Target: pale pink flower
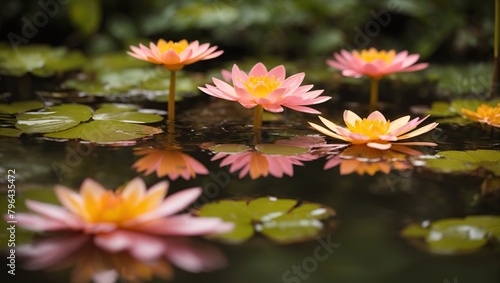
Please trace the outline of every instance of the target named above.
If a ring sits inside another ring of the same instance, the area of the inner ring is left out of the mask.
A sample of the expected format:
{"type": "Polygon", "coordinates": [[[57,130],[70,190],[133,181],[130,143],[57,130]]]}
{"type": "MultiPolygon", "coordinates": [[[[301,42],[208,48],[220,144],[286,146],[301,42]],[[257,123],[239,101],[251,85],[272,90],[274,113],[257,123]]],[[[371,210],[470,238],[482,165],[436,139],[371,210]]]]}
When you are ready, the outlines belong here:
{"type": "Polygon", "coordinates": [[[359,52],[355,50],[351,52],[345,50],[341,50],[340,53],[333,53],[336,60],[328,59],[327,64],[332,67],[341,70],[344,76],[360,78],[358,77],[366,76],[377,79],[390,74],[400,72],[408,72],[421,70],[428,67],[428,63],[423,63],[415,64],[420,56],[417,54],[409,54],[406,50],[398,53],[394,50],[387,51],[383,50],[379,51],[374,48],[367,50],[364,49],[359,52]]]}
{"type": "Polygon", "coordinates": [[[168,175],[170,180],[176,180],[179,176],[186,180],[193,178],[198,174],[207,175],[208,171],[206,167],[198,161],[192,157],[175,148],[163,148],[159,149],[153,148],[142,148],[135,151],[135,155],[143,156],[131,166],[139,172],[144,171],[145,176],[155,172],[158,178],[168,175]]]}
{"type": "MultiPolygon", "coordinates": [[[[57,197],[63,206],[27,200],[26,205],[33,213],[20,213],[16,215],[18,225],[26,229],[37,231],[79,231],[83,233],[94,235],[94,241],[97,246],[111,251],[124,245],[134,246],[136,232],[153,235],[172,236],[185,236],[227,232],[233,228],[233,224],[225,222],[218,218],[193,217],[188,214],[175,214],[185,209],[200,196],[202,192],[201,188],[191,188],[180,191],[164,199],[168,188],[168,182],[164,181],[156,184],[147,191],[143,180],[137,177],[129,182],[124,188],[115,191],[107,190],[94,180],[88,178],[84,180],[78,193],[62,186],[56,186],[55,191],[57,197]]],[[[143,249],[149,252],[155,252],[150,246],[143,249]]]]}
{"type": "Polygon", "coordinates": [[[121,278],[134,278],[134,282],[150,281],[155,276],[164,279],[170,279],[174,276],[171,264],[190,272],[203,272],[222,268],[227,265],[226,259],[222,253],[214,247],[196,240],[184,237],[162,237],[132,232],[126,232],[134,235],[128,235],[123,239],[133,239],[133,243],[116,237],[109,239],[116,242],[112,246],[114,250],[104,249],[97,245],[91,235],[80,233],[72,233],[41,238],[31,243],[17,247],[17,255],[24,269],[33,270],[61,270],[72,267],[72,273],[70,282],[78,283],[89,282],[116,282],[121,278]]]}
{"type": "Polygon", "coordinates": [[[215,52],[217,46],[210,47],[210,44],[206,43],[200,45],[198,41],[196,40],[190,43],[184,39],[178,42],[168,41],[168,42],[163,39],[159,39],[156,45],[152,41],[148,48],[140,43],[138,47],[130,46],[132,52],[128,51],[129,55],[141,60],[150,62],[156,64],[163,65],[167,70],[174,71],[182,69],[186,65],[191,64],[201,60],[206,60],[215,58],[221,55],[224,51],[220,50],[215,52]]]}
{"type": "MultiPolygon", "coordinates": [[[[317,114],[321,112],[303,105],[311,105],[321,103],[331,99],[331,97],[323,96],[319,96],[324,90],[310,91],[313,85],[300,85],[305,77],[305,73],[299,73],[286,78],[286,71],[283,65],[278,66],[269,71],[262,63],[257,63],[250,71],[248,75],[239,69],[237,65],[233,66],[231,74],[232,86],[225,82],[217,78],[213,78],[214,86],[206,84],[205,87],[199,87],[199,89],[208,94],[225,100],[236,101],[246,108],[251,108],[260,105],[266,110],[272,112],[282,112],[284,106],[297,111],[317,114]]],[[[223,72],[224,79],[228,79],[228,74],[223,72]]]]}
{"type": "MultiPolygon", "coordinates": [[[[322,133],[328,136],[349,142],[354,145],[365,144],[369,147],[384,150],[391,148],[393,142],[409,139],[425,133],[435,128],[439,124],[434,122],[415,130],[413,130],[429,116],[422,119],[416,118],[410,120],[410,116],[405,116],[391,122],[385,118],[383,114],[378,111],[374,111],[366,118],[361,119],[360,117],[350,110],[344,110],[344,121],[347,128],[339,126],[323,117],[319,117],[327,129],[314,123],[308,122],[312,127],[322,133]]],[[[413,145],[436,146],[436,143],[424,142],[399,142],[398,145],[413,145]]]]}

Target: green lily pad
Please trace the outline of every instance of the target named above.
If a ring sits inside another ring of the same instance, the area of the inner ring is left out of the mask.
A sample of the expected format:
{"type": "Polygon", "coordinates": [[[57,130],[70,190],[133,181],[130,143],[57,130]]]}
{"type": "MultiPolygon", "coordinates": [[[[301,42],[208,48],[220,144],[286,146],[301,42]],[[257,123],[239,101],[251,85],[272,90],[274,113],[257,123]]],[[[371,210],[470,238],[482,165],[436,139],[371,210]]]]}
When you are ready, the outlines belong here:
{"type": "Polygon", "coordinates": [[[0,113],[15,114],[25,112],[27,111],[39,109],[44,107],[44,105],[41,101],[33,100],[29,100],[27,101],[17,101],[10,104],[0,104],[0,113]]]}
{"type": "Polygon", "coordinates": [[[66,105],[55,106],[39,112],[27,112],[17,116],[16,128],[23,131],[25,133],[46,133],[60,131],[68,129],[90,119],[92,115],[92,111],[88,106],[75,104],[64,104],[66,105]]]}
{"type": "Polygon", "coordinates": [[[463,116],[462,112],[462,108],[469,109],[475,112],[480,105],[485,104],[492,106],[492,107],[497,105],[500,103],[500,99],[490,101],[486,101],[477,99],[457,99],[459,100],[454,100],[449,103],[440,101],[432,103],[430,110],[426,112],[426,113],[436,117],[449,117],[451,118],[441,119],[437,122],[444,123],[454,123],[462,125],[473,122],[463,116]]]}
{"type": "Polygon", "coordinates": [[[17,116],[16,128],[26,133],[45,133],[44,137],[64,139],[80,139],[100,143],[123,141],[141,138],[162,132],[162,130],[158,128],[142,125],[133,125],[141,123],[154,123],[164,119],[160,116],[155,114],[143,113],[132,111],[138,107],[127,105],[120,105],[107,104],[93,113],[91,109],[86,105],[72,104],[63,105],[51,107],[39,112],[28,112],[17,116]],[[92,121],[87,122],[92,118],[92,121]]]}
{"type": "Polygon", "coordinates": [[[220,234],[212,236],[212,238],[228,243],[241,243],[251,238],[255,232],[259,232],[266,237],[278,243],[289,243],[303,241],[316,237],[324,228],[323,220],[335,214],[333,209],[320,204],[315,203],[303,202],[299,204],[297,200],[293,199],[281,199],[274,197],[263,197],[259,198],[246,200],[223,200],[207,204],[199,209],[196,214],[203,217],[219,217],[225,221],[232,222],[235,224],[234,230],[228,233],[220,234]]]}
{"type": "Polygon", "coordinates": [[[498,238],[498,234],[500,226],[500,216],[469,216],[465,218],[454,218],[438,220],[431,223],[428,227],[423,227],[415,224],[407,226],[401,233],[403,237],[410,239],[421,239],[427,244],[427,248],[432,252],[442,254],[470,253],[479,250],[491,240],[498,238]]]}
{"type": "Polygon", "coordinates": [[[15,137],[19,137],[22,133],[22,131],[17,129],[9,128],[0,128],[0,136],[15,137]]]}
{"type": "Polygon", "coordinates": [[[473,171],[479,168],[482,168],[498,176],[500,175],[500,151],[490,150],[474,150],[470,151],[442,151],[437,154],[443,158],[435,159],[425,159],[425,166],[430,169],[445,173],[456,173],[473,171]]]}
{"type": "Polygon", "coordinates": [[[308,149],[304,147],[292,146],[283,145],[275,144],[259,144],[255,146],[255,149],[264,154],[273,155],[291,156],[296,155],[304,154],[308,152],[308,149]]]}
{"type": "Polygon", "coordinates": [[[22,76],[29,72],[37,76],[46,77],[54,75],[56,73],[79,69],[84,64],[86,59],[82,53],[78,51],[68,51],[65,47],[53,48],[47,45],[25,45],[14,48],[7,46],[0,46],[0,74],[15,76],[22,76]]]}
{"type": "Polygon", "coordinates": [[[80,124],[76,127],[63,131],[44,134],[45,137],[61,139],[80,139],[100,143],[107,143],[132,140],[142,138],[163,132],[158,128],[142,125],[133,124],[114,121],[90,121],[92,122],[80,124]]]}

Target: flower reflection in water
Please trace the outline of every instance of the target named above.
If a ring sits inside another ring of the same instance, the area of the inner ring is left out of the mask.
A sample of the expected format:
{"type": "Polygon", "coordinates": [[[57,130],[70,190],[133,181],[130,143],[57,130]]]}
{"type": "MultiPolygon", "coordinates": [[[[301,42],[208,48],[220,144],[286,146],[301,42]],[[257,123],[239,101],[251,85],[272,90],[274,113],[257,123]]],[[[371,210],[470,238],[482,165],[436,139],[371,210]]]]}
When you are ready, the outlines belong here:
{"type": "Polygon", "coordinates": [[[319,158],[319,155],[313,154],[312,148],[326,146],[324,139],[316,136],[306,136],[304,137],[298,137],[288,140],[279,140],[272,144],[258,144],[254,146],[250,146],[238,144],[218,144],[210,143],[202,144],[201,147],[209,150],[215,153],[211,160],[221,160],[220,167],[226,166],[230,166],[230,174],[239,171],[238,177],[242,178],[249,175],[251,179],[256,179],[260,177],[266,177],[270,175],[281,179],[284,175],[293,176],[294,172],[293,166],[303,166],[305,161],[311,161],[319,158]]]}
{"type": "Polygon", "coordinates": [[[140,159],[135,162],[132,166],[138,172],[143,172],[144,175],[148,175],[155,172],[158,178],[166,176],[171,180],[176,180],[179,176],[186,180],[196,177],[196,174],[205,175],[209,173],[206,167],[201,163],[192,157],[182,152],[180,147],[176,146],[167,146],[163,148],[153,148],[151,147],[135,148],[135,155],[142,156],[140,159]]]}
{"type": "Polygon", "coordinates": [[[423,153],[405,146],[393,144],[390,150],[381,150],[370,147],[366,145],[355,145],[346,149],[339,154],[336,153],[332,155],[324,165],[325,170],[338,166],[340,166],[340,174],[345,175],[350,174],[355,172],[359,175],[367,174],[371,176],[378,172],[389,174],[391,169],[400,170],[404,170],[411,169],[412,167],[408,160],[408,156],[418,156],[423,154],[423,153]]]}
{"type": "Polygon", "coordinates": [[[225,267],[227,263],[223,254],[216,248],[200,241],[183,237],[160,237],[136,233],[137,246],[145,248],[152,247],[151,242],[155,242],[158,256],[151,259],[144,259],[138,258],[131,252],[124,251],[110,252],[97,246],[90,235],[79,233],[71,233],[42,238],[32,243],[18,247],[18,252],[25,269],[32,270],[62,270],[72,267],[71,282],[82,283],[91,281],[96,282],[115,282],[122,279],[128,282],[139,282],[148,281],[156,277],[164,279],[169,279],[173,277],[173,265],[190,272],[204,272],[225,267]]]}

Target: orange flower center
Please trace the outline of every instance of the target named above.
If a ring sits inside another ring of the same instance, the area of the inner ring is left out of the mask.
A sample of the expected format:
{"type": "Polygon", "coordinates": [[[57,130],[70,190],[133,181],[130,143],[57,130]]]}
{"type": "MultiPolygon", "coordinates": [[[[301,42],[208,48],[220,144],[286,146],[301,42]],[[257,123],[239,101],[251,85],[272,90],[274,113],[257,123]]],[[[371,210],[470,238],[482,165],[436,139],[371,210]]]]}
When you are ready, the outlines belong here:
{"type": "Polygon", "coordinates": [[[500,124],[500,104],[495,107],[492,107],[486,104],[483,104],[477,108],[476,112],[464,108],[463,107],[462,112],[471,119],[481,122],[490,124],[500,124]]]}
{"type": "Polygon", "coordinates": [[[107,222],[120,224],[134,217],[143,213],[147,210],[144,206],[139,207],[134,203],[122,197],[120,191],[115,192],[111,191],[107,191],[97,200],[86,199],[85,201],[86,209],[90,217],[89,221],[94,223],[103,222],[107,222]]]}
{"type": "Polygon", "coordinates": [[[393,60],[396,54],[395,50],[386,51],[384,50],[378,51],[373,48],[368,49],[370,50],[363,49],[360,53],[356,51],[353,51],[353,55],[362,60],[369,63],[378,59],[385,61],[389,65],[393,60]]]}
{"type": "Polygon", "coordinates": [[[369,120],[365,118],[364,119],[356,121],[354,125],[352,125],[346,122],[348,129],[353,133],[364,134],[362,135],[368,136],[372,140],[378,140],[380,135],[383,135],[387,133],[390,127],[390,121],[385,122],[380,120],[369,120]]]}
{"type": "Polygon", "coordinates": [[[189,46],[189,42],[188,41],[184,39],[178,42],[168,41],[169,42],[164,41],[166,40],[160,39],[157,45],[161,53],[163,53],[171,49],[175,51],[178,55],[179,54],[183,51],[189,46]]]}
{"type": "Polygon", "coordinates": [[[281,79],[275,79],[274,76],[269,77],[268,74],[264,76],[250,76],[247,82],[244,82],[245,87],[248,92],[252,95],[257,98],[265,98],[269,93],[278,88],[282,84],[281,79]]]}

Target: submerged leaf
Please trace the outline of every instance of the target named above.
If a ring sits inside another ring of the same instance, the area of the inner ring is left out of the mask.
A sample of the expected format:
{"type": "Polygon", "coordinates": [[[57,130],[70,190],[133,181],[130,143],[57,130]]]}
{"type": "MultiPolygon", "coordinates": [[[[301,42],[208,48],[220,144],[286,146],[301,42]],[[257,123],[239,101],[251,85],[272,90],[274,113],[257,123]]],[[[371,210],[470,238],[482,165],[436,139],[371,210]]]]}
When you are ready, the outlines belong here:
{"type": "Polygon", "coordinates": [[[228,233],[215,235],[212,238],[229,243],[240,243],[245,241],[252,237],[255,231],[278,243],[289,243],[307,240],[318,236],[324,228],[323,220],[335,214],[333,209],[320,204],[315,203],[303,202],[298,205],[297,199],[281,199],[274,197],[261,197],[256,199],[244,200],[223,200],[207,204],[202,207],[196,212],[199,216],[208,217],[219,217],[225,221],[229,221],[234,223],[235,227],[233,231],[228,233]]]}
{"type": "Polygon", "coordinates": [[[219,153],[240,153],[245,152],[251,149],[250,147],[242,144],[219,144],[208,147],[210,150],[219,153]]]}

